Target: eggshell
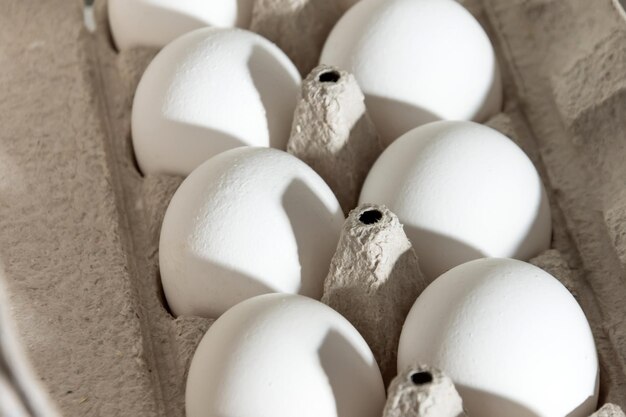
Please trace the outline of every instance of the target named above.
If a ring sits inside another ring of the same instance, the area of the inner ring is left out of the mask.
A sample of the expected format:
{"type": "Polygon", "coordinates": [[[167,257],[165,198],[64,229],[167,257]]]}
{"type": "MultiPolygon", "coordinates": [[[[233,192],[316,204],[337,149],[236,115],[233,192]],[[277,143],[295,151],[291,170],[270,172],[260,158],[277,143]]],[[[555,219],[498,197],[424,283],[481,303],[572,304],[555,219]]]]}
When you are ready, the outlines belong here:
{"type": "Polygon", "coordinates": [[[360,195],[360,202],[383,204],[398,216],[420,259],[420,266],[427,279],[433,279],[450,268],[470,260],[485,257],[509,257],[526,260],[549,248],[551,237],[551,218],[548,200],[540,178],[531,161],[515,143],[494,129],[471,122],[442,121],[428,124],[408,132],[388,147],[375,163],[367,177],[360,195]]]}
{"type": "Polygon", "coordinates": [[[196,167],[210,157],[228,149],[244,145],[269,146],[284,149],[289,136],[299,88],[300,76],[293,64],[275,45],[260,36],[244,30],[204,28],[186,34],[165,47],[148,66],[137,88],[132,109],[132,139],[139,167],[145,173],[158,173],[187,175],[196,167]]]}
{"type": "Polygon", "coordinates": [[[360,335],[345,318],[324,304],[303,296],[280,294],[256,296],[239,304],[228,311],[213,324],[199,344],[191,364],[186,389],[186,417],[224,416],[287,417],[380,417],[385,403],[385,390],[380,373],[370,349],[360,335]]]}
{"type": "Polygon", "coordinates": [[[439,368],[453,379],[469,416],[495,417],[567,417],[589,416],[595,409],[598,397],[598,361],[592,334],[584,313],[566,288],[546,272],[525,262],[509,259],[482,259],[469,262],[452,269],[438,278],[422,293],[413,306],[405,322],[399,343],[398,370],[414,363],[427,363],[439,368]]]}
{"type": "Polygon", "coordinates": [[[412,128],[436,120],[484,120],[500,111],[502,100],[502,90],[499,70],[493,48],[485,32],[472,15],[454,0],[360,0],[338,22],[327,39],[320,59],[321,63],[337,66],[354,74],[365,95],[368,110],[382,138],[389,143],[412,128]]]}
{"type": "Polygon", "coordinates": [[[321,298],[324,280],[337,245],[344,219],[339,203],[330,189],[316,173],[299,159],[282,151],[265,148],[244,147],[225,152],[207,161],[199,167],[182,183],[169,204],[162,225],[159,256],[161,277],[166,297],[173,314],[216,317],[237,303],[253,296],[270,292],[298,293],[315,298],[321,298]]]}
{"type": "Polygon", "coordinates": [[[113,38],[118,49],[122,50],[140,46],[155,47],[162,47],[176,38],[190,31],[207,26],[226,27],[238,27],[247,28],[251,19],[253,0],[114,0],[108,0],[108,10],[109,22],[113,38]]]}

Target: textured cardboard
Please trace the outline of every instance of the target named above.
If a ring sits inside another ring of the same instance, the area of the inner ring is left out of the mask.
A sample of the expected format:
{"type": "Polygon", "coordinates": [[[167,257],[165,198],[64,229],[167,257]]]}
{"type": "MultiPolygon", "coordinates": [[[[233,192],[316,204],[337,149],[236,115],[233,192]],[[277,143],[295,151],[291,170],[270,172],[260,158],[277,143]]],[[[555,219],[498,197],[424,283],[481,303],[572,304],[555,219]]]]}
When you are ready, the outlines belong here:
{"type": "MultiPolygon", "coordinates": [[[[0,20],[0,277],[4,290],[1,327],[0,398],[24,405],[23,415],[55,415],[55,408],[62,416],[183,416],[185,375],[194,347],[213,320],[190,317],[173,318],[167,311],[159,283],[157,261],[158,235],[163,212],[180,179],[161,176],[143,177],[135,166],[130,141],[130,111],[134,89],[143,70],[156,51],[143,49],[118,53],[113,49],[107,27],[104,1],[96,1],[96,28],[93,34],[84,27],[82,4],[79,0],[10,0],[3,2],[0,20]],[[20,339],[21,354],[14,340],[20,339]]],[[[611,402],[626,407],[626,165],[623,161],[626,154],[626,16],[617,0],[468,0],[463,2],[481,21],[494,43],[505,79],[504,111],[487,123],[516,140],[536,164],[548,189],[554,222],[552,249],[533,260],[538,265],[553,272],[575,293],[591,323],[601,362],[600,404],[611,402]]],[[[315,56],[302,59],[301,70],[316,63],[315,56]]]]}
{"type": "Polygon", "coordinates": [[[365,203],[353,209],[345,221],[336,251],[331,261],[329,273],[324,282],[324,292],[321,301],[328,305],[343,315],[362,335],[374,353],[386,387],[397,372],[397,355],[398,345],[404,321],[415,301],[427,285],[419,266],[418,258],[396,215],[384,206],[365,203]]]}
{"type": "Polygon", "coordinates": [[[325,65],[319,65],[311,71],[303,81],[295,111],[290,137],[287,144],[287,151],[301,159],[314,169],[332,189],[346,215],[356,207],[362,186],[369,171],[384,148],[366,109],[363,95],[353,75],[345,71],[325,65]]]}
{"type": "Polygon", "coordinates": [[[394,378],[389,387],[387,401],[383,413],[383,417],[467,417],[463,407],[462,400],[451,379],[439,370],[426,365],[415,364],[402,371],[394,378]]]}

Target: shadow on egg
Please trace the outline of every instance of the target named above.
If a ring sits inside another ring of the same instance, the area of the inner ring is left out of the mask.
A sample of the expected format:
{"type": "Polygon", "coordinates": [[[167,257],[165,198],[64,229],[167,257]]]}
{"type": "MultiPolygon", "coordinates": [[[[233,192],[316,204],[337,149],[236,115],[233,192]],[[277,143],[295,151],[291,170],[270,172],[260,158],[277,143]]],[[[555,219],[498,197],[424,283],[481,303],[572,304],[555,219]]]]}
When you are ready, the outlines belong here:
{"type": "Polygon", "coordinates": [[[132,148],[142,175],[153,174],[162,174],[182,176],[187,176],[196,168],[208,159],[225,151],[235,148],[248,145],[241,139],[220,130],[164,115],[163,120],[155,125],[159,130],[174,131],[177,137],[172,137],[170,141],[151,146],[151,142],[155,132],[145,132],[144,128],[139,135],[136,130],[134,136],[131,131],[132,148]],[[180,152],[186,149],[194,150],[189,152],[180,152]]]}
{"type": "Polygon", "coordinates": [[[189,159],[187,168],[184,173],[179,170],[172,169],[162,173],[186,176],[197,167],[210,158],[228,150],[249,145],[242,140],[228,133],[209,127],[167,117],[165,121],[170,127],[167,128],[177,132],[178,137],[171,140],[172,153],[160,155],[163,161],[165,161],[177,154],[176,150],[182,146],[195,150],[184,155],[189,159]]]}
{"type": "Polygon", "coordinates": [[[337,242],[328,247],[328,236],[321,235],[329,228],[325,227],[317,227],[303,228],[298,225],[309,224],[326,219],[331,220],[337,213],[332,213],[328,208],[311,189],[305,182],[299,179],[294,179],[285,190],[282,197],[282,205],[291,225],[298,250],[298,257],[303,277],[299,291],[300,294],[318,299],[322,296],[324,279],[328,271],[329,265],[317,265],[318,258],[310,255],[326,250],[329,264],[339,238],[339,231],[337,235],[337,242]],[[320,271],[320,276],[310,276],[311,271],[320,271]],[[314,239],[310,236],[312,232],[317,234],[314,239]]]}
{"type": "Polygon", "coordinates": [[[403,134],[414,128],[427,123],[442,120],[441,117],[417,105],[386,97],[370,94],[365,94],[365,102],[372,120],[378,132],[381,136],[383,145],[386,147],[403,134]],[[386,117],[393,114],[393,118],[386,117]]]}
{"type": "Polygon", "coordinates": [[[405,224],[404,229],[416,252],[421,270],[425,277],[427,284],[431,282],[443,273],[456,266],[471,260],[487,257],[487,255],[473,247],[452,237],[422,228],[405,224]],[[428,258],[423,254],[429,254],[428,258]]]}
{"type": "Polygon", "coordinates": [[[197,264],[196,268],[201,268],[207,271],[206,280],[194,282],[198,286],[196,292],[198,298],[187,303],[185,316],[190,315],[216,319],[221,315],[218,311],[225,311],[236,304],[259,295],[278,292],[280,289],[272,288],[261,281],[263,277],[258,278],[226,265],[201,257],[190,252],[187,261],[190,265],[197,264]],[[223,300],[224,305],[207,304],[205,294],[215,293],[219,293],[219,300],[223,300]]]}
{"type": "Polygon", "coordinates": [[[160,48],[179,37],[193,30],[205,27],[209,22],[195,15],[193,9],[187,10],[181,1],[182,8],[168,7],[156,1],[111,0],[107,2],[107,22],[109,26],[115,50],[120,51],[149,47],[160,48]],[[142,19],[142,25],[133,24],[136,19],[142,19]],[[167,22],[167,25],[159,25],[163,22],[167,22]]]}
{"type": "MultiPolygon", "coordinates": [[[[361,391],[364,386],[354,381],[368,381],[371,377],[373,367],[378,372],[377,364],[373,362],[368,364],[350,342],[339,332],[335,330],[329,330],[317,351],[320,364],[327,377],[336,402],[337,416],[356,416],[357,408],[365,406],[367,402],[359,399],[363,397],[368,398],[368,394],[373,393],[361,391]]],[[[363,409],[361,413],[374,414],[379,410],[371,410],[363,409]]]]}
{"type": "MultiPolygon", "coordinates": [[[[468,387],[461,384],[455,384],[456,387],[463,400],[464,407],[467,411],[469,415],[476,415],[477,412],[471,410],[480,410],[484,413],[489,410],[489,415],[505,415],[508,417],[541,417],[541,415],[514,401],[486,391],[468,387]]],[[[586,400],[564,417],[585,417],[589,415],[589,409],[596,409],[596,398],[590,395],[586,400]]],[[[478,411],[478,416],[482,413],[478,411]]]]}
{"type": "Polygon", "coordinates": [[[251,145],[245,143],[240,139],[226,132],[199,124],[195,124],[187,121],[182,121],[167,117],[168,122],[176,126],[181,131],[180,137],[188,138],[190,137],[200,141],[210,143],[215,155],[234,148],[251,145]]]}
{"type": "Polygon", "coordinates": [[[493,393],[465,386],[465,385],[454,383],[463,401],[463,406],[468,415],[476,415],[477,411],[474,410],[479,410],[478,415],[489,411],[489,415],[505,415],[508,417],[541,417],[541,415],[516,402],[493,393]]]}
{"type": "Polygon", "coordinates": [[[299,84],[294,80],[284,64],[279,61],[277,57],[258,45],[254,45],[247,62],[250,76],[265,110],[269,139],[269,147],[285,150],[287,141],[290,133],[294,109],[296,105],[299,88],[299,84]]]}

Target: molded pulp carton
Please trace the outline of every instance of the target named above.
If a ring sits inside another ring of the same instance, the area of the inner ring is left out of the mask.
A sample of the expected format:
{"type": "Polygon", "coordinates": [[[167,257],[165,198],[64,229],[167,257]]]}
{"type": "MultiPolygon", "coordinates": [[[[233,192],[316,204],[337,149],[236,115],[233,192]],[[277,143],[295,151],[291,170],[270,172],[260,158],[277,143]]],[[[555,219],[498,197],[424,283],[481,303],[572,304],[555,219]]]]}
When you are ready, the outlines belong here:
{"type": "MultiPolygon", "coordinates": [[[[183,416],[185,376],[195,346],[213,320],[192,317],[173,318],[168,312],[159,283],[157,259],[159,229],[164,211],[181,178],[140,175],[134,161],[130,139],[130,113],[133,93],[142,71],[157,51],[145,49],[115,52],[109,35],[104,1],[95,3],[96,26],[91,31],[84,25],[83,4],[78,0],[2,0],[0,10],[0,297],[0,414],[10,402],[26,404],[22,415],[105,416],[183,416]]],[[[576,296],[592,325],[601,363],[600,405],[608,401],[626,407],[626,116],[626,15],[617,0],[469,0],[464,3],[486,28],[496,49],[504,77],[505,103],[503,111],[487,123],[516,141],[534,161],[548,189],[554,224],[552,248],[532,261],[560,279],[576,296]]]]}

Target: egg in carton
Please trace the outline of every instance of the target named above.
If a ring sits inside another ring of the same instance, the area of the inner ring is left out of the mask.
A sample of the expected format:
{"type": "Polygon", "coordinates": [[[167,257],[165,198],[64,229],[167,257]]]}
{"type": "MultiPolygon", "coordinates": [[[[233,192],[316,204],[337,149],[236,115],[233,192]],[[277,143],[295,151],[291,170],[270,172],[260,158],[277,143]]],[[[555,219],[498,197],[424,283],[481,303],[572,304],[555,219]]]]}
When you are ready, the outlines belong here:
{"type": "MultiPolygon", "coordinates": [[[[115,50],[107,29],[106,4],[96,1],[96,34],[84,28],[81,2],[53,1],[39,4],[13,3],[1,17],[0,31],[4,36],[0,82],[4,86],[0,109],[3,124],[1,161],[2,171],[2,272],[9,314],[34,373],[16,366],[18,397],[28,404],[26,414],[99,415],[183,415],[185,377],[193,351],[213,320],[194,317],[171,317],[160,288],[157,260],[159,230],[166,205],[182,179],[163,175],[140,175],[134,160],[130,139],[130,109],[136,84],[156,49],[115,50]]],[[[623,10],[617,0],[595,2],[554,0],[512,1],[481,0],[465,4],[481,21],[495,46],[504,80],[504,110],[486,123],[516,141],[535,163],[548,192],[554,224],[551,248],[532,262],[554,274],[575,294],[591,324],[600,360],[600,404],[612,402],[625,407],[626,376],[621,365],[626,361],[623,270],[626,262],[623,142],[626,78],[626,24],[623,10]]],[[[23,363],[13,350],[3,350],[12,364],[23,363]]],[[[279,34],[272,40],[281,45],[279,34]]]]}

